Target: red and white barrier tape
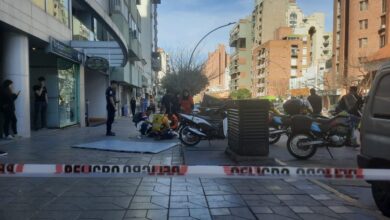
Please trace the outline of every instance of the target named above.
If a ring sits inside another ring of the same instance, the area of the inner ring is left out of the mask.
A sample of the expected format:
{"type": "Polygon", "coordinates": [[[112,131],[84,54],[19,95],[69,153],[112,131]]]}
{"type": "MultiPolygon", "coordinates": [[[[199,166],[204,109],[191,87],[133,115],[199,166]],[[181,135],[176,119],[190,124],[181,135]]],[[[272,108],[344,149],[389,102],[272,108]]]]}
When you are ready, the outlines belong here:
{"type": "Polygon", "coordinates": [[[87,164],[83,165],[69,164],[0,164],[0,177],[145,177],[149,176],[166,177],[192,177],[215,178],[246,178],[269,179],[275,178],[316,179],[364,180],[390,180],[390,170],[384,169],[370,169],[348,168],[311,168],[289,167],[246,166],[207,166],[167,165],[103,165],[87,164]]]}

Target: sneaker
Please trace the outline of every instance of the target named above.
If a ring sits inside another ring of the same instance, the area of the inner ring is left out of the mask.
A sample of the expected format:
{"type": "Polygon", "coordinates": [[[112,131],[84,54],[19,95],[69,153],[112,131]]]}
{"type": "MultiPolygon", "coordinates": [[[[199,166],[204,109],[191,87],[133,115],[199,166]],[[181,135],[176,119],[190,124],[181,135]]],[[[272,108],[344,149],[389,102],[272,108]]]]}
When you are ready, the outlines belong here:
{"type": "Polygon", "coordinates": [[[11,135],[9,135],[4,139],[9,140],[13,140],[15,138],[11,135]]]}
{"type": "Polygon", "coordinates": [[[109,133],[107,133],[106,136],[115,136],[117,135],[113,132],[109,133]]]}
{"type": "Polygon", "coordinates": [[[1,151],[0,152],[0,157],[3,156],[7,156],[9,154],[7,152],[1,151]]]}
{"type": "Polygon", "coordinates": [[[15,139],[21,139],[23,137],[19,135],[13,135],[12,137],[15,139]]]}

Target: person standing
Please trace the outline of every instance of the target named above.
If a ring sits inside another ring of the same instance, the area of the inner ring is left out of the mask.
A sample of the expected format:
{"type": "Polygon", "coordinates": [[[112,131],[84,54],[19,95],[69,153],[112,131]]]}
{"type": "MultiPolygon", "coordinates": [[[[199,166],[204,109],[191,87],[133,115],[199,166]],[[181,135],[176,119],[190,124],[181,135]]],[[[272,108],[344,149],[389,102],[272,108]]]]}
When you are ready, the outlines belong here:
{"type": "Polygon", "coordinates": [[[40,77],[38,78],[39,84],[34,86],[33,88],[35,100],[34,98],[34,117],[33,121],[35,130],[38,130],[46,127],[47,108],[48,102],[48,95],[47,90],[45,86],[45,79],[44,77],[40,77]],[[40,116],[40,127],[38,124],[38,120],[40,116]]]}
{"type": "Polygon", "coordinates": [[[21,92],[19,90],[17,94],[13,93],[13,82],[10,80],[5,80],[3,83],[3,88],[2,108],[4,115],[4,134],[6,139],[12,139],[17,136],[17,119],[15,113],[15,101],[21,92]],[[12,129],[13,135],[10,135],[9,130],[10,125],[12,129]]]}
{"type": "Polygon", "coordinates": [[[167,90],[166,94],[163,97],[161,101],[161,107],[162,105],[161,112],[161,113],[170,114],[173,112],[173,105],[172,101],[173,99],[173,95],[170,90],[167,90]]]}
{"type": "Polygon", "coordinates": [[[311,105],[313,109],[313,114],[316,115],[320,115],[322,111],[322,97],[316,94],[316,90],[313,88],[309,90],[311,95],[307,98],[311,105]]]}
{"type": "Polygon", "coordinates": [[[134,118],[135,115],[136,107],[136,105],[137,103],[135,97],[133,96],[130,102],[131,111],[134,118]]]}
{"type": "Polygon", "coordinates": [[[180,102],[181,111],[185,114],[191,114],[193,109],[194,109],[194,102],[192,96],[191,97],[188,90],[184,90],[180,102]]]}
{"type": "Polygon", "coordinates": [[[4,89],[0,88],[0,139],[3,139],[4,138],[3,134],[4,136],[4,129],[3,131],[4,125],[4,120],[3,107],[2,109],[3,103],[3,96],[4,98],[3,90],[4,89]]]}
{"type": "Polygon", "coordinates": [[[336,107],[336,113],[338,113],[344,111],[348,112],[350,114],[361,117],[361,109],[363,105],[363,101],[362,97],[358,94],[358,88],[355,86],[351,86],[348,94],[344,95],[338,103],[336,107]]]}
{"type": "Polygon", "coordinates": [[[115,81],[111,81],[109,86],[106,91],[106,97],[107,107],[106,105],[107,113],[106,132],[106,136],[115,136],[115,134],[116,133],[112,132],[112,125],[114,121],[115,117],[115,112],[117,111],[116,104],[117,103],[116,98],[116,88],[117,82],[115,81]]]}

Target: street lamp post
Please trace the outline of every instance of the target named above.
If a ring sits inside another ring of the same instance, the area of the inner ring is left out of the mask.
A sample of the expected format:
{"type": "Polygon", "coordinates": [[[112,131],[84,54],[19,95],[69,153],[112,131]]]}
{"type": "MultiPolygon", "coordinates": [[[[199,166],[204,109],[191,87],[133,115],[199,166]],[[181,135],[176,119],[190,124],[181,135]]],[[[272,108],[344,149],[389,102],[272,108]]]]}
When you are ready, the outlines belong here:
{"type": "Polygon", "coordinates": [[[225,27],[229,26],[233,24],[235,24],[235,22],[230,22],[230,23],[220,26],[216,28],[215,28],[207,33],[207,34],[202,37],[196,45],[192,52],[189,60],[188,67],[190,67],[192,60],[194,54],[197,48],[204,39],[208,36],[215,31],[225,27]]]}

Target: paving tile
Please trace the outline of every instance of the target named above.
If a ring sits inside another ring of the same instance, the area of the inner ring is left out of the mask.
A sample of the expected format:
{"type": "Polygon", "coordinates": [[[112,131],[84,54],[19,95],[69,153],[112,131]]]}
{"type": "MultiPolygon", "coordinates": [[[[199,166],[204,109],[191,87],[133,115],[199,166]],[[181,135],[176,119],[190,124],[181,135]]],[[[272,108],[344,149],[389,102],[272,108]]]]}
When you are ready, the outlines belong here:
{"type": "MultiPolygon", "coordinates": [[[[337,218],[326,216],[324,216],[320,214],[299,214],[300,217],[304,220],[314,220],[312,219],[319,220],[338,220],[342,218],[337,218]]],[[[356,219],[358,219],[357,217],[356,219]]]]}
{"type": "Polygon", "coordinates": [[[170,206],[168,206],[169,202],[169,196],[135,196],[132,201],[129,208],[132,209],[166,209],[170,206]]]}
{"type": "Polygon", "coordinates": [[[271,214],[273,213],[271,209],[268,207],[251,207],[252,212],[256,214],[271,214]]]}
{"type": "Polygon", "coordinates": [[[211,219],[211,218],[210,214],[209,209],[205,208],[201,209],[192,209],[188,210],[190,211],[190,216],[196,219],[212,220],[211,219]]]}
{"type": "Polygon", "coordinates": [[[319,206],[320,204],[320,203],[311,197],[307,195],[292,195],[293,199],[291,200],[285,200],[282,202],[289,206],[294,206],[299,204],[301,206],[319,206]]]}
{"type": "Polygon", "coordinates": [[[291,195],[276,195],[280,200],[285,201],[290,200],[294,200],[294,197],[291,195]]]}
{"type": "Polygon", "coordinates": [[[68,190],[61,195],[61,196],[66,197],[106,197],[104,196],[112,197],[133,196],[135,193],[137,188],[133,186],[131,187],[108,187],[103,186],[99,187],[91,187],[73,188],[68,190]]]}
{"type": "Polygon", "coordinates": [[[318,200],[329,200],[331,199],[328,195],[324,194],[312,194],[310,195],[313,199],[318,200]]]}
{"type": "Polygon", "coordinates": [[[226,215],[230,215],[231,214],[228,208],[213,208],[215,209],[210,209],[211,215],[216,216],[226,215]]]}
{"type": "Polygon", "coordinates": [[[170,207],[171,208],[182,208],[186,209],[191,208],[208,208],[206,198],[203,196],[171,196],[170,207]]]}
{"type": "Polygon", "coordinates": [[[145,218],[147,214],[147,210],[128,210],[125,215],[126,218],[145,218]]]}
{"type": "Polygon", "coordinates": [[[88,220],[92,219],[107,220],[121,220],[124,218],[125,214],[126,211],[122,210],[124,211],[86,211],[82,212],[78,219],[79,220],[88,220]]]}
{"type": "Polygon", "coordinates": [[[45,210],[57,210],[59,211],[72,210],[123,210],[128,208],[132,197],[71,197],[60,197],[43,208],[45,210]]]}
{"type": "Polygon", "coordinates": [[[350,213],[354,213],[354,211],[349,208],[345,206],[329,206],[328,208],[335,212],[336,213],[341,214],[350,213]]]}
{"type": "Polygon", "coordinates": [[[240,218],[251,220],[256,219],[256,218],[247,207],[243,207],[241,208],[231,208],[229,209],[232,215],[238,217],[242,217],[240,218]]]}
{"type": "Polygon", "coordinates": [[[242,207],[246,206],[246,205],[244,201],[239,195],[223,195],[221,196],[207,196],[208,203],[210,208],[225,208],[238,207],[242,207]]]}
{"type": "Polygon", "coordinates": [[[313,212],[309,207],[305,206],[290,206],[290,207],[294,212],[298,214],[301,213],[313,213],[313,212]]]}
{"type": "MultiPolygon", "coordinates": [[[[0,219],[3,220],[22,220],[29,219],[35,215],[36,213],[33,211],[18,211],[4,210],[0,210],[0,219]]],[[[68,219],[63,219],[66,220],[68,219]]]]}
{"type": "Polygon", "coordinates": [[[297,218],[291,218],[286,216],[282,216],[277,214],[256,214],[256,216],[258,219],[265,220],[294,220],[297,218]]]}
{"type": "Polygon", "coordinates": [[[276,215],[278,215],[283,217],[287,217],[293,219],[300,219],[289,207],[285,206],[276,206],[274,207],[270,207],[275,214],[276,215]]]}
{"type": "Polygon", "coordinates": [[[26,211],[33,210],[31,211],[37,210],[42,208],[51,202],[54,198],[50,197],[16,197],[3,204],[0,208],[0,210],[5,210],[14,211],[12,210],[19,211],[26,211]]]}
{"type": "Polygon", "coordinates": [[[148,210],[147,214],[147,218],[149,219],[156,220],[164,220],[168,219],[168,210],[166,209],[162,210],[148,210]]]}
{"type": "Polygon", "coordinates": [[[282,201],[278,199],[275,195],[242,195],[242,197],[248,205],[252,207],[263,206],[280,206],[284,203],[282,201]]]}
{"type": "Polygon", "coordinates": [[[187,209],[170,209],[169,212],[169,217],[189,217],[190,215],[189,210],[187,209]]]}

